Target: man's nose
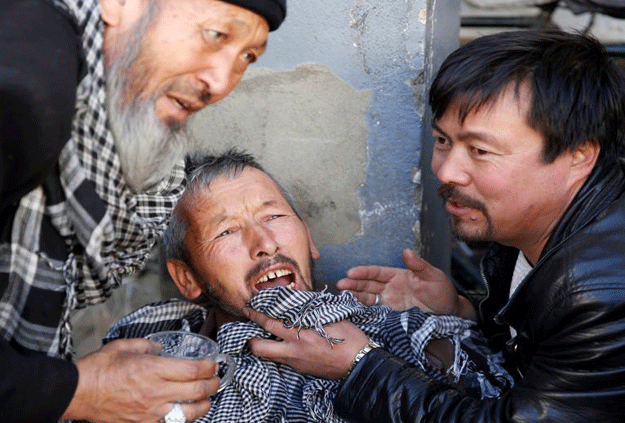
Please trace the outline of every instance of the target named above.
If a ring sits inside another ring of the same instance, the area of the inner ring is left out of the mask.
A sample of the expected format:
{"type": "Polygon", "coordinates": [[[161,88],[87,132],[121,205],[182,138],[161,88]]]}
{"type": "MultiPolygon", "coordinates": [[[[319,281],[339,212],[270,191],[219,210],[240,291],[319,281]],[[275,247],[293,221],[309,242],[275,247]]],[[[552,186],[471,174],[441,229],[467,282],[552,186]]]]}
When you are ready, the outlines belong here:
{"type": "Polygon", "coordinates": [[[471,180],[470,169],[470,160],[462,149],[452,148],[452,149],[444,153],[434,151],[432,158],[432,169],[437,178],[441,183],[465,186],[469,184],[471,180]]]}
{"type": "Polygon", "coordinates": [[[211,57],[207,64],[198,74],[198,78],[204,82],[208,88],[210,95],[211,103],[221,100],[231,93],[243,76],[243,72],[239,68],[242,66],[237,62],[240,60],[238,56],[232,52],[226,51],[222,51],[216,56],[211,57]]]}
{"type": "Polygon", "coordinates": [[[250,256],[252,259],[256,259],[264,257],[269,257],[274,255],[278,252],[279,247],[272,232],[266,228],[261,224],[256,224],[249,228],[248,229],[246,234],[250,251],[250,256]]]}

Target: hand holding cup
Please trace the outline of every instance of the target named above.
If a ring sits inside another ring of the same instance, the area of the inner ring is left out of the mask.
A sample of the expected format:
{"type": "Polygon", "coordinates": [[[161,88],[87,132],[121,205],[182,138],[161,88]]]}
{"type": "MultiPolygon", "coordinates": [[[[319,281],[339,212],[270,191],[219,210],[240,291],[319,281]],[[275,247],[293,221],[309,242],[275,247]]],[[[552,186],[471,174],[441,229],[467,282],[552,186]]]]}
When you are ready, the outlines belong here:
{"type": "Polygon", "coordinates": [[[231,381],[236,367],[236,364],[228,354],[220,353],[218,344],[209,338],[202,335],[184,331],[165,331],[148,335],[146,338],[154,343],[154,352],[160,356],[180,358],[192,360],[203,360],[207,359],[215,361],[218,365],[218,371],[221,381],[217,392],[221,392],[231,381]]]}

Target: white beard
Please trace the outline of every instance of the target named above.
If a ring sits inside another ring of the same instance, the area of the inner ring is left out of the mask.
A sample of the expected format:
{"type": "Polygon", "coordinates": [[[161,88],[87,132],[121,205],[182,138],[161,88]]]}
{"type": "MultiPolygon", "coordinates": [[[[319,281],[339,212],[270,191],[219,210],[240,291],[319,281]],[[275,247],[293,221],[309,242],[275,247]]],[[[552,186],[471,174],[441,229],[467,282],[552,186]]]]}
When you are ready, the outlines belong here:
{"type": "Polygon", "coordinates": [[[123,108],[118,105],[119,93],[111,93],[107,94],[109,126],[112,132],[120,161],[123,174],[129,186],[135,191],[143,191],[167,177],[176,163],[183,159],[190,149],[190,142],[185,128],[175,129],[170,128],[159,120],[155,114],[153,98],[138,103],[134,102],[123,108]]]}
{"type": "Polygon", "coordinates": [[[155,111],[155,96],[140,101],[141,92],[131,93],[131,101],[123,106],[123,99],[129,98],[127,91],[130,87],[137,86],[134,80],[127,80],[135,75],[141,75],[145,78],[150,76],[150,69],[134,70],[136,60],[141,54],[141,41],[156,12],[152,9],[147,11],[132,30],[128,32],[124,51],[110,60],[107,69],[106,101],[109,124],[121,164],[122,172],[129,186],[136,192],[143,191],[156,184],[168,176],[175,164],[193,150],[193,142],[185,125],[168,125],[159,120],[155,111]]]}

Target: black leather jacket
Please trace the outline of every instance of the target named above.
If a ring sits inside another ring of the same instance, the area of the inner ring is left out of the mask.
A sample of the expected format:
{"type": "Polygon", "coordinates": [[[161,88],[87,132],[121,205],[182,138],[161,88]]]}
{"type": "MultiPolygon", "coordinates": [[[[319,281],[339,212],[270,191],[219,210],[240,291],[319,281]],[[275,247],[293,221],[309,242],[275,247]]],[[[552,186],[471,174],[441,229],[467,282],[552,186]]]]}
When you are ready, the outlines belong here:
{"type": "Polygon", "coordinates": [[[510,363],[517,373],[515,386],[499,398],[483,400],[466,396],[451,386],[433,382],[420,371],[380,350],[374,350],[363,358],[340,387],[334,403],[337,413],[348,420],[359,422],[576,422],[624,422],[625,418],[625,178],[621,165],[597,165],[556,228],[537,263],[508,303],[510,281],[518,250],[495,244],[481,263],[487,289],[478,304],[481,326],[495,348],[502,348],[510,353],[510,363]],[[509,324],[517,330],[518,336],[510,341],[509,324]]]}

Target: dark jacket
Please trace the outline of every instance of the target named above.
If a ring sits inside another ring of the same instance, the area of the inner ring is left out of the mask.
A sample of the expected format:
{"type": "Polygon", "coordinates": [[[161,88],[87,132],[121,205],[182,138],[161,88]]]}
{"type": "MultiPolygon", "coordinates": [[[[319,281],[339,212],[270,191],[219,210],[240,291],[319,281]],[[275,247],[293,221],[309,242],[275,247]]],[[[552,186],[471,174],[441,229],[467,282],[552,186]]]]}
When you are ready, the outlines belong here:
{"type": "Polygon", "coordinates": [[[343,383],[335,400],[336,413],[350,421],[365,422],[567,422],[625,422],[625,177],[621,165],[606,166],[598,164],[558,224],[535,266],[508,302],[510,282],[518,250],[495,244],[481,263],[487,289],[478,306],[481,326],[494,347],[508,351],[510,363],[518,372],[515,386],[498,399],[484,400],[468,397],[450,386],[430,381],[421,371],[379,350],[367,354],[343,383]],[[518,336],[510,341],[509,325],[517,330],[518,336]]]}
{"type": "Polygon", "coordinates": [[[25,194],[40,184],[56,164],[62,148],[70,137],[71,123],[75,108],[76,87],[81,74],[80,39],[70,17],[43,0],[2,0],[0,8],[0,211],[15,203],[25,194]]]}
{"type": "MultiPolygon", "coordinates": [[[[76,87],[81,73],[80,37],[69,16],[42,0],[0,0],[0,238],[10,237],[15,206],[22,196],[37,186],[54,170],[61,150],[70,136],[71,123],[75,108],[76,87]]],[[[78,371],[73,363],[30,351],[25,351],[3,340],[0,327],[0,422],[52,422],[59,418],[71,400],[78,382],[78,371]]],[[[13,294],[7,291],[7,281],[0,277],[0,296],[13,294]]]]}

